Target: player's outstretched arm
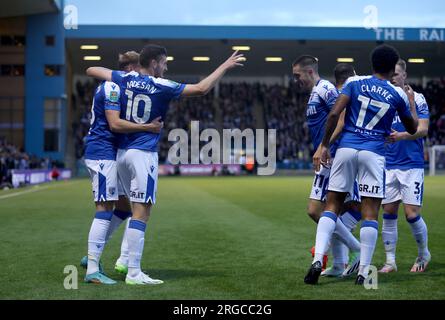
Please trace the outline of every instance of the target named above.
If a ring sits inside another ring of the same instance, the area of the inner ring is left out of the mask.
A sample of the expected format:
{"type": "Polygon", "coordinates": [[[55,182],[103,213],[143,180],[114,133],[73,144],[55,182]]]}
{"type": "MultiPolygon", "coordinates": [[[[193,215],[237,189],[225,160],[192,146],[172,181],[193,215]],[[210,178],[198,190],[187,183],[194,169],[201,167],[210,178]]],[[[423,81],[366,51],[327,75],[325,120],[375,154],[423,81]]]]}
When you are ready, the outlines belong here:
{"type": "Polygon", "coordinates": [[[159,133],[163,127],[163,122],[160,121],[162,117],[158,117],[148,124],[140,124],[134,123],[124,120],[120,118],[120,112],[115,110],[105,110],[106,118],[110,128],[111,132],[122,133],[147,132],[159,133]]]}
{"type": "Polygon", "coordinates": [[[91,77],[93,77],[99,80],[110,81],[112,81],[112,70],[107,68],[101,67],[90,67],[86,70],[86,74],[91,77]]]}
{"type": "Polygon", "coordinates": [[[238,51],[235,51],[231,56],[212,73],[200,82],[196,84],[187,84],[184,89],[181,95],[183,97],[201,96],[207,94],[224,75],[226,72],[228,70],[238,66],[243,66],[243,64],[239,63],[243,57],[243,54],[238,54],[238,51]]]}

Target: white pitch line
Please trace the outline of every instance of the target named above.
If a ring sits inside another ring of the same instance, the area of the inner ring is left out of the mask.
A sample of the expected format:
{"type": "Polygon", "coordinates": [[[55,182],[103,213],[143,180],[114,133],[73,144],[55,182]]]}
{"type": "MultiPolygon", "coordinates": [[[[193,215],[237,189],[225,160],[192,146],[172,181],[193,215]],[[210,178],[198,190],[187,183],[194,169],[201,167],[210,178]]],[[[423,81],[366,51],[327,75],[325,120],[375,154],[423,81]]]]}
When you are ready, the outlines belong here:
{"type": "MultiPolygon", "coordinates": [[[[45,186],[41,186],[37,185],[32,188],[33,189],[18,192],[0,196],[0,200],[17,196],[29,193],[31,193],[43,190],[48,189],[51,187],[57,187],[53,185],[49,186],[50,185],[45,186]]],[[[71,181],[70,183],[60,185],[56,185],[59,187],[73,184],[79,181],[71,181]]]]}
{"type": "Polygon", "coordinates": [[[44,186],[42,187],[36,188],[32,188],[32,189],[15,193],[8,194],[6,195],[0,196],[0,200],[17,196],[29,193],[31,193],[46,189],[48,188],[48,186],[44,186]]]}

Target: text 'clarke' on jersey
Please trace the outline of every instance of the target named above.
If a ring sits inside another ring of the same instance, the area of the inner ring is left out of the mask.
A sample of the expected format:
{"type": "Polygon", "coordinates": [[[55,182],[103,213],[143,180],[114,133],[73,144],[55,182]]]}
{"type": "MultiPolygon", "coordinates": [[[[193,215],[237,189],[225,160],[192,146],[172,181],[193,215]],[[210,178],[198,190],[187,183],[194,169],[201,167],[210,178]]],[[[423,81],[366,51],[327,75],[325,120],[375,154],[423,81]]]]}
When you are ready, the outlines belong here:
{"type": "Polygon", "coordinates": [[[345,123],[341,139],[339,144],[339,148],[345,147],[360,150],[368,150],[383,156],[385,155],[385,139],[391,132],[392,123],[396,112],[402,117],[408,118],[412,117],[410,111],[408,98],[402,89],[394,86],[387,80],[380,79],[374,76],[355,76],[348,79],[343,88],[341,94],[347,95],[350,99],[349,103],[346,107],[345,123]]]}

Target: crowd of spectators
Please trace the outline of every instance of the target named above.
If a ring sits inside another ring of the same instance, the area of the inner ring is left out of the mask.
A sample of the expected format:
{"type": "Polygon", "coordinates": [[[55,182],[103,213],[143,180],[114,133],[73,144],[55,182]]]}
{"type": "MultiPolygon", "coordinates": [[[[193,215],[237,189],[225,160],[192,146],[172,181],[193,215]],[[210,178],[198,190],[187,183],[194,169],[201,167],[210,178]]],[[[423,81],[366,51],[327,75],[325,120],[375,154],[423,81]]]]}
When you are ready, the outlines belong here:
{"type": "Polygon", "coordinates": [[[277,129],[277,161],[287,165],[294,164],[301,168],[310,161],[312,152],[312,146],[306,121],[306,105],[308,98],[308,94],[299,94],[291,84],[286,87],[282,85],[262,85],[260,89],[260,100],[263,105],[265,118],[265,125],[267,129],[277,129]]]}
{"type": "MultiPolygon", "coordinates": [[[[164,125],[163,134],[161,138],[159,152],[159,158],[161,162],[166,162],[168,157],[168,152],[171,146],[176,141],[168,141],[168,135],[171,130],[176,129],[184,129],[190,138],[191,128],[191,121],[199,121],[199,133],[206,129],[216,128],[216,115],[214,91],[213,90],[206,95],[206,96],[182,99],[173,101],[170,106],[166,116],[166,121],[164,121],[164,125]]],[[[189,140],[189,146],[191,141],[189,140]]]]}
{"type": "Polygon", "coordinates": [[[428,82],[424,88],[418,85],[414,85],[412,86],[414,90],[424,95],[428,104],[430,113],[430,120],[429,133],[427,143],[429,146],[434,145],[445,145],[445,78],[441,78],[440,80],[432,80],[428,82]]]}
{"type": "MultiPolygon", "coordinates": [[[[168,142],[168,132],[173,129],[180,128],[190,133],[190,121],[199,120],[200,132],[206,128],[225,129],[238,128],[242,130],[249,128],[255,129],[258,124],[253,110],[256,102],[262,106],[264,117],[264,129],[277,129],[277,162],[297,168],[310,168],[311,156],[314,150],[311,141],[306,121],[306,105],[309,95],[298,93],[291,82],[288,86],[281,85],[236,83],[225,84],[221,82],[217,96],[214,90],[204,97],[185,99],[173,101],[167,115],[163,134],[160,144],[160,162],[166,162],[168,151],[173,142],[168,142]]],[[[431,117],[429,136],[426,145],[445,144],[445,79],[428,81],[426,87],[412,85],[415,90],[424,94],[429,105],[431,117]]],[[[89,128],[91,116],[91,101],[97,84],[92,81],[84,83],[77,82],[75,100],[80,109],[79,121],[74,124],[73,129],[76,148],[76,157],[81,158],[83,154],[83,142],[89,128]]]]}
{"type": "Polygon", "coordinates": [[[253,85],[245,83],[232,83],[228,84],[221,84],[219,87],[219,97],[217,104],[222,113],[222,123],[223,129],[228,129],[237,128],[241,130],[248,128],[255,129],[256,125],[253,113],[253,105],[255,98],[258,98],[260,93],[259,89],[260,85],[256,84],[253,85]]]}
{"type": "Polygon", "coordinates": [[[75,155],[77,159],[83,158],[84,148],[84,140],[87,134],[90,127],[91,117],[91,113],[92,101],[95,91],[97,87],[97,81],[93,80],[90,80],[85,82],[77,81],[75,88],[75,93],[72,100],[74,112],[77,114],[77,121],[72,122],[72,130],[75,148],[75,155]]]}
{"type": "Polygon", "coordinates": [[[48,158],[39,158],[33,155],[27,154],[24,150],[17,147],[7,142],[6,139],[0,137],[0,186],[10,185],[12,177],[11,170],[18,169],[18,170],[33,169],[50,169],[54,166],[63,167],[63,164],[58,162],[52,161],[48,158]]]}

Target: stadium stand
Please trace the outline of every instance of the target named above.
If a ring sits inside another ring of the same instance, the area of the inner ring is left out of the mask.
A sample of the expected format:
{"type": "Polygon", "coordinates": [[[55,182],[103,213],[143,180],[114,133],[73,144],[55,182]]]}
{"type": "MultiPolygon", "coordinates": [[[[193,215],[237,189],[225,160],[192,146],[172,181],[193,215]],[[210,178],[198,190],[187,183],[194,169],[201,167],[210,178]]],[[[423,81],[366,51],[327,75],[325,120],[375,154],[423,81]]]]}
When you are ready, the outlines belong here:
{"type": "Polygon", "coordinates": [[[33,155],[28,154],[22,150],[13,145],[8,143],[5,138],[0,138],[0,187],[7,186],[12,183],[12,179],[11,170],[20,169],[18,170],[35,169],[52,169],[53,167],[62,168],[64,167],[64,164],[58,161],[52,161],[48,158],[40,158],[33,155]]]}
{"type": "Polygon", "coordinates": [[[428,146],[437,145],[441,145],[445,144],[445,78],[441,78],[443,79],[428,82],[425,88],[418,86],[413,86],[414,90],[423,93],[428,103],[430,110],[430,122],[428,142],[428,146]]]}
{"type": "MultiPolygon", "coordinates": [[[[271,85],[257,83],[253,84],[243,83],[222,83],[219,87],[219,93],[217,97],[214,91],[204,97],[174,101],[169,110],[165,127],[165,133],[177,127],[189,131],[191,121],[200,120],[200,132],[207,128],[223,129],[238,128],[242,130],[249,128],[256,128],[277,129],[277,159],[281,168],[311,169],[311,156],[313,151],[306,122],[305,108],[308,96],[297,92],[291,83],[287,86],[277,84],[271,85]],[[260,107],[264,117],[264,123],[258,122],[253,108],[257,103],[260,107]]],[[[445,79],[428,81],[425,87],[412,83],[414,90],[424,94],[430,107],[431,117],[429,136],[427,140],[427,146],[438,144],[445,144],[445,79]]],[[[73,131],[75,142],[77,160],[83,157],[83,140],[88,131],[91,117],[91,100],[97,84],[93,81],[82,82],[78,81],[76,85],[76,94],[74,98],[78,111],[78,121],[73,124],[73,131]]],[[[173,142],[168,142],[168,134],[164,133],[160,146],[160,163],[166,162],[169,148],[173,142]]],[[[426,160],[428,156],[426,148],[426,160]]]]}

